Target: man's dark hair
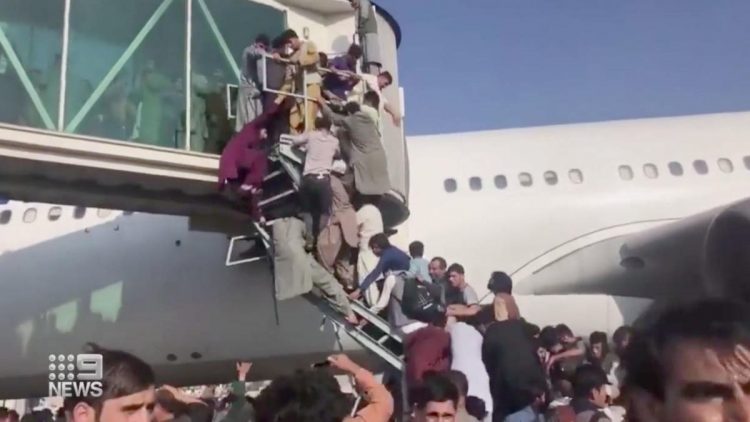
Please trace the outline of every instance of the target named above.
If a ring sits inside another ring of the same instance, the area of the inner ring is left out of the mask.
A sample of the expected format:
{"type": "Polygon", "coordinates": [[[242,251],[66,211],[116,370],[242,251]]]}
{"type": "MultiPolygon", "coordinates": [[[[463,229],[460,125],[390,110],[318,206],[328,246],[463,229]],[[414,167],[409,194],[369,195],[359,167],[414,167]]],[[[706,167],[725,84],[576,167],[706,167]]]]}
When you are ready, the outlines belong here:
{"type": "Polygon", "coordinates": [[[595,331],[590,334],[589,339],[589,345],[593,345],[599,343],[604,344],[602,345],[606,348],[607,344],[608,346],[608,341],[607,334],[603,332],[599,331],[595,331]]]}
{"type": "Polygon", "coordinates": [[[486,405],[484,401],[480,398],[475,396],[467,396],[465,405],[467,413],[468,413],[479,421],[484,421],[488,413],[486,409],[486,405]]]}
{"type": "Polygon", "coordinates": [[[331,374],[325,371],[315,370],[298,371],[291,375],[284,375],[273,380],[258,396],[255,404],[256,422],[299,422],[342,421],[348,414],[352,404],[345,394],[341,392],[339,384],[331,374]]]}
{"type": "Polygon", "coordinates": [[[362,47],[356,44],[351,44],[347,52],[348,55],[353,57],[358,60],[359,59],[363,56],[363,51],[362,47]]]}
{"type": "Polygon", "coordinates": [[[415,390],[412,396],[415,406],[420,409],[424,409],[429,402],[441,402],[452,401],[454,406],[458,407],[459,392],[454,383],[444,375],[435,373],[429,373],[424,376],[421,386],[415,390]]]}
{"type": "Polygon", "coordinates": [[[419,258],[423,257],[424,253],[424,244],[420,241],[415,241],[409,244],[409,251],[410,255],[414,258],[419,258]]]}
{"type": "Polygon", "coordinates": [[[292,39],[298,39],[299,37],[297,33],[292,29],[288,29],[284,31],[283,31],[279,37],[279,38],[283,40],[283,43],[287,43],[292,39]]]}
{"type": "Polygon", "coordinates": [[[542,346],[549,351],[556,345],[560,344],[559,336],[555,327],[550,326],[546,326],[541,329],[539,336],[540,341],[542,346]]]}
{"type": "Polygon", "coordinates": [[[555,328],[556,331],[559,338],[561,339],[564,337],[575,337],[572,330],[565,324],[558,324],[555,328]]]}
{"type": "Polygon", "coordinates": [[[523,321],[523,317],[522,320],[524,326],[524,330],[528,337],[531,338],[535,338],[539,336],[541,331],[539,326],[537,325],[524,320],[523,321]]]}
{"type": "Polygon", "coordinates": [[[431,262],[438,262],[441,269],[445,269],[447,266],[447,261],[442,257],[438,257],[440,256],[432,258],[431,262]]]}
{"type": "Polygon", "coordinates": [[[346,115],[352,115],[358,113],[361,109],[360,105],[356,102],[352,101],[347,103],[344,106],[344,111],[346,115]]]}
{"type": "Polygon", "coordinates": [[[379,75],[387,79],[389,85],[393,83],[393,79],[392,74],[388,71],[384,71],[379,74],[379,75]]]}
{"type": "Polygon", "coordinates": [[[391,246],[388,237],[383,233],[379,233],[371,237],[368,244],[371,249],[377,247],[382,250],[383,250],[391,246]]]}
{"type": "Polygon", "coordinates": [[[322,52],[318,52],[319,60],[319,66],[322,68],[327,68],[329,65],[329,58],[327,54],[322,52]]]}
{"type": "Polygon", "coordinates": [[[380,97],[376,92],[372,91],[367,91],[363,96],[363,103],[372,107],[376,109],[378,109],[380,105],[380,97]]]}
{"type": "Polygon", "coordinates": [[[430,324],[436,327],[443,328],[447,325],[447,320],[448,318],[446,314],[444,309],[440,310],[441,309],[436,309],[429,315],[429,320],[430,324]]]}
{"type": "Polygon", "coordinates": [[[67,409],[72,410],[78,402],[85,402],[100,413],[103,403],[107,400],[131,395],[145,390],[155,385],[155,377],[152,368],[142,360],[132,354],[122,351],[105,349],[95,343],[89,343],[87,353],[102,354],[103,370],[102,388],[103,393],[100,397],[84,396],[77,396],[68,401],[67,409]]]}
{"type": "Polygon", "coordinates": [[[331,121],[328,117],[324,116],[320,116],[315,119],[315,129],[318,130],[325,130],[330,131],[332,125],[331,121]]]}
{"type": "Polygon", "coordinates": [[[592,390],[600,388],[607,384],[607,376],[603,369],[599,365],[583,364],[576,369],[573,379],[573,390],[574,398],[580,398],[587,399],[590,397],[592,390]]]}
{"type": "Polygon", "coordinates": [[[632,326],[624,325],[617,328],[614,332],[612,337],[613,343],[617,346],[623,342],[626,337],[632,336],[633,332],[632,326]]]}
{"type": "Polygon", "coordinates": [[[155,397],[155,402],[162,408],[166,411],[174,415],[174,419],[180,416],[188,413],[188,408],[186,404],[180,401],[169,391],[161,389],[156,392],[155,397]]]}
{"type": "Polygon", "coordinates": [[[512,294],[513,283],[510,276],[504,272],[496,271],[491,274],[490,279],[488,284],[488,288],[491,292],[496,294],[501,293],[512,294]]]}
{"type": "Polygon", "coordinates": [[[261,44],[266,47],[266,48],[270,46],[270,40],[269,36],[263,33],[258,35],[255,39],[255,43],[260,44],[261,44]]]}
{"type": "Polygon", "coordinates": [[[625,353],[623,364],[626,371],[625,385],[643,390],[660,399],[664,398],[665,381],[669,378],[667,350],[682,341],[696,341],[719,348],[732,348],[738,345],[750,347],[750,305],[726,299],[706,299],[700,301],[675,306],[666,310],[643,329],[636,330],[625,353]]]}
{"type": "Polygon", "coordinates": [[[445,372],[445,376],[451,380],[458,390],[461,397],[467,397],[468,395],[469,384],[466,376],[463,372],[456,370],[449,370],[445,372]]]}
{"type": "Polygon", "coordinates": [[[0,407],[0,419],[5,419],[9,417],[9,409],[6,407],[0,407]]]}
{"type": "Polygon", "coordinates": [[[447,272],[449,273],[453,272],[457,273],[464,276],[465,272],[464,267],[460,264],[456,263],[452,263],[448,268],[447,272]]]}

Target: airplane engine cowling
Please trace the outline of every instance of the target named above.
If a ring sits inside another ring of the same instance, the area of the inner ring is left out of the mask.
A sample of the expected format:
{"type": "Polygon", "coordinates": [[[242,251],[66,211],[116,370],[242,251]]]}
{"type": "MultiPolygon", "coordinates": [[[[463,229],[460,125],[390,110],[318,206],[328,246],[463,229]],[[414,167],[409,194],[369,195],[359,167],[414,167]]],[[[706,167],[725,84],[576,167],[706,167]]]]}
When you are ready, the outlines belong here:
{"type": "Polygon", "coordinates": [[[745,200],[725,208],[713,221],[707,233],[703,254],[704,262],[704,274],[709,292],[743,300],[750,300],[750,200],[745,200]]]}
{"type": "Polygon", "coordinates": [[[632,234],[613,238],[589,245],[536,271],[527,279],[520,282],[519,293],[542,294],[601,294],[659,299],[689,298],[716,295],[741,298],[750,301],[750,198],[714,209],[667,224],[632,234]]]}

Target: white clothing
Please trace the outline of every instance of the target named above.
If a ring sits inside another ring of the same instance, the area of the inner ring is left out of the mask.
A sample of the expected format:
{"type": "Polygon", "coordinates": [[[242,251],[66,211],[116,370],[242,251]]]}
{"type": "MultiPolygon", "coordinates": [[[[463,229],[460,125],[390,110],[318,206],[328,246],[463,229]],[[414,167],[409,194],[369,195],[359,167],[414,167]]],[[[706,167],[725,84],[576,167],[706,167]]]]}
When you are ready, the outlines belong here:
{"type": "Polygon", "coordinates": [[[468,395],[477,397],[483,400],[488,413],[492,414],[493,405],[492,396],[490,390],[490,383],[488,375],[482,359],[482,346],[483,338],[482,334],[473,327],[463,322],[458,322],[451,325],[448,330],[451,337],[451,344],[452,360],[451,369],[459,371],[465,374],[467,378],[469,386],[469,390],[468,395]]]}
{"type": "MultiPolygon", "coordinates": [[[[366,204],[357,211],[357,219],[359,235],[359,252],[357,266],[357,272],[360,285],[364,280],[368,274],[374,270],[378,263],[379,259],[372,251],[369,247],[369,241],[375,235],[384,231],[383,225],[382,216],[377,206],[366,204]]],[[[368,289],[363,293],[365,298],[370,306],[378,304],[380,295],[378,290],[377,283],[372,283],[368,289]]]]}

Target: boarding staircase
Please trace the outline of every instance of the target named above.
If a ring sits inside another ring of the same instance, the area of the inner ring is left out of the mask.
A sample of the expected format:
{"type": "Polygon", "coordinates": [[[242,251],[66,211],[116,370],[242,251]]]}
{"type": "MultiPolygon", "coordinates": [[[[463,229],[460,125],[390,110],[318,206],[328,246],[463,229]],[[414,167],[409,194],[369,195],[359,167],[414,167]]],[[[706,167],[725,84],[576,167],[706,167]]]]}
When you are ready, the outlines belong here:
{"type": "MultiPolygon", "coordinates": [[[[264,216],[268,219],[266,223],[254,222],[253,234],[231,238],[226,259],[226,266],[239,265],[263,259],[273,262],[273,247],[270,232],[275,219],[296,215],[299,205],[298,191],[301,184],[304,154],[292,146],[290,137],[283,135],[280,141],[270,155],[270,172],[264,179],[263,196],[259,204],[264,216]],[[250,257],[235,258],[239,242],[255,242],[255,247],[263,246],[266,255],[254,254],[250,257]]],[[[341,347],[340,336],[342,332],[347,334],[362,347],[376,355],[397,371],[403,371],[403,339],[387,322],[360,301],[352,301],[351,305],[354,312],[363,323],[357,327],[345,321],[344,317],[333,308],[329,302],[320,295],[309,294],[304,297],[318,308],[323,316],[321,330],[328,324],[332,326],[341,347]]],[[[383,215],[384,227],[391,228],[403,222],[409,216],[403,198],[393,192],[385,195],[378,205],[383,215]]]]}

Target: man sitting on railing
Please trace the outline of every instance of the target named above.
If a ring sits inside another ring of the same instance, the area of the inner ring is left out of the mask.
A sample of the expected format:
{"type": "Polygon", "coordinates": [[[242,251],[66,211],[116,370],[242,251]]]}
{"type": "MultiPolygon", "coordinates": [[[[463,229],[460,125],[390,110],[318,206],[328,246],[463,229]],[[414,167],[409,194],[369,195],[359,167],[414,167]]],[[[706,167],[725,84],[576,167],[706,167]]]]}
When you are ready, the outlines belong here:
{"type": "Polygon", "coordinates": [[[396,126],[400,126],[401,122],[401,117],[400,112],[392,106],[382,94],[382,91],[388,87],[393,83],[393,78],[390,72],[384,71],[377,75],[365,74],[355,76],[360,82],[354,86],[350,93],[349,101],[364,102],[364,97],[367,92],[375,92],[379,98],[379,104],[378,111],[383,111],[391,115],[393,122],[396,126]]]}

